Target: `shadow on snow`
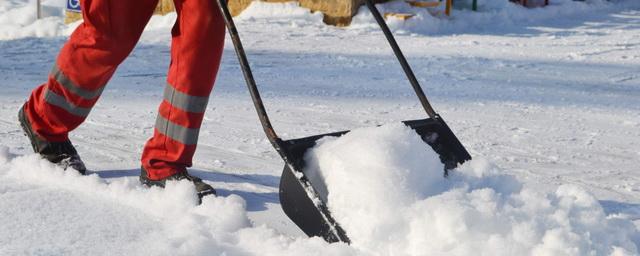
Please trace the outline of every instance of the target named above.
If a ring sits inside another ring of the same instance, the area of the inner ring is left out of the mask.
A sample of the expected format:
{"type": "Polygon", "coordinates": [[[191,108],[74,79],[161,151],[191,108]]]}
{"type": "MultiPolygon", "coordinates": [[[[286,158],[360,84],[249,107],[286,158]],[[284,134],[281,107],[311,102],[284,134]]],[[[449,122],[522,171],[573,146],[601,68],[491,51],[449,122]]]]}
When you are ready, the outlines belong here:
{"type": "MultiPolygon", "coordinates": [[[[207,181],[212,182],[235,183],[246,183],[268,187],[277,189],[279,185],[279,181],[280,177],[272,175],[252,174],[240,174],[224,173],[213,171],[207,171],[196,169],[189,169],[190,173],[207,181]]],[[[236,189],[230,190],[228,189],[216,188],[219,196],[228,196],[232,194],[242,197],[247,202],[247,211],[262,211],[267,209],[266,204],[279,204],[278,192],[255,192],[236,189]]],[[[140,169],[123,169],[121,170],[106,170],[91,172],[97,174],[100,178],[109,179],[127,177],[138,177],[140,173],[140,169]]]]}

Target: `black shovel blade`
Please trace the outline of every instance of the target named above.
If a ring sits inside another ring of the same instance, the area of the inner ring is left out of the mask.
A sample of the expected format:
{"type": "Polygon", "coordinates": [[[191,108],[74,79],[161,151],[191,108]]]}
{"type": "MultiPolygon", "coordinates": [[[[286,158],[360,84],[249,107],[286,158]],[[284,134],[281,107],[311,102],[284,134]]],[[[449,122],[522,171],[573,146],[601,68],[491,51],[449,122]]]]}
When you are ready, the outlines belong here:
{"type": "MultiPolygon", "coordinates": [[[[350,242],[346,233],[332,216],[327,207],[326,202],[323,202],[304,172],[305,166],[304,156],[307,150],[315,146],[318,139],[327,136],[340,136],[350,131],[337,132],[284,141],[283,146],[285,164],[280,183],[279,194],[281,205],[286,215],[308,236],[319,236],[329,242],[350,242]]],[[[441,117],[437,115],[435,119],[427,119],[404,121],[403,123],[415,130],[439,155],[441,160],[445,167],[445,176],[447,171],[472,158],[441,117]]]]}

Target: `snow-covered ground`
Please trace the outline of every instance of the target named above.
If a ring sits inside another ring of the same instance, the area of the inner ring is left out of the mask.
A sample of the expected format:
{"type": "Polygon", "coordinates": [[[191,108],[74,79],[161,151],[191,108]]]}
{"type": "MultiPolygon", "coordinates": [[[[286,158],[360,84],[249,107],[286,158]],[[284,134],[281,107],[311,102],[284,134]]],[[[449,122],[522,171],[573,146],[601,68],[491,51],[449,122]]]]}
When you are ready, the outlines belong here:
{"type": "MultiPolygon", "coordinates": [[[[450,231],[451,237],[432,235],[434,245],[407,249],[395,236],[379,247],[378,254],[466,254],[470,251],[503,255],[523,251],[551,255],[638,254],[640,247],[640,70],[640,2],[633,0],[576,2],[565,0],[552,0],[549,7],[528,9],[495,0],[480,1],[480,13],[456,9],[452,18],[434,18],[423,12],[409,22],[390,21],[398,40],[432,102],[476,160],[460,169],[461,175],[486,170],[518,179],[489,187],[496,193],[472,191],[466,194],[452,188],[447,194],[422,205],[422,210],[473,202],[491,202],[516,209],[495,208],[499,216],[515,216],[520,206],[528,204],[540,218],[539,225],[519,227],[532,232],[525,244],[554,250],[500,247],[497,238],[478,244],[478,237],[502,234],[510,227],[481,213],[460,209],[461,214],[431,225],[428,219],[416,224],[426,229],[418,234],[429,237],[431,231],[450,231]],[[540,209],[566,210],[568,214],[554,217],[571,223],[543,238],[545,232],[556,227],[540,209]],[[509,183],[548,197],[549,203],[544,209],[538,196],[518,204],[529,192],[508,190],[509,183]],[[496,228],[478,226],[483,220],[496,228]],[[590,236],[593,244],[579,242],[590,236]]],[[[142,188],[137,182],[139,159],[143,144],[151,134],[168,67],[170,30],[176,16],[153,17],[138,47],[121,66],[84,125],[70,136],[93,174],[85,177],[57,170],[31,154],[28,142],[17,125],[16,111],[34,87],[44,81],[61,45],[73,27],[62,24],[61,0],[44,0],[46,19],[35,21],[34,1],[8,0],[0,2],[0,255],[41,254],[151,254],[306,255],[373,254],[370,243],[326,244],[319,238],[307,239],[280,209],[277,194],[282,162],[263,136],[229,40],[226,46],[218,80],[206,115],[192,172],[217,188],[221,196],[207,199],[196,207],[194,193],[184,184],[174,184],[163,190],[142,188]]],[[[363,9],[349,29],[322,25],[320,16],[288,4],[255,4],[236,20],[275,129],[285,139],[426,117],[372,18],[363,9]]],[[[393,3],[382,8],[392,10],[405,8],[393,3]]]]}

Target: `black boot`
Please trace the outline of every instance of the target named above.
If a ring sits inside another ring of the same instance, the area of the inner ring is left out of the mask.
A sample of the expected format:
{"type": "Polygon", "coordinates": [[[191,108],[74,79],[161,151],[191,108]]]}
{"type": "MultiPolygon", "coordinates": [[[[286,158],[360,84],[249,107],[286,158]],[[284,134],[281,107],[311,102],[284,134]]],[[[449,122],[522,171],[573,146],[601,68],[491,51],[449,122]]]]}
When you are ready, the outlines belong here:
{"type": "Polygon", "coordinates": [[[149,179],[148,174],[144,167],[141,167],[141,173],[139,178],[141,183],[148,186],[156,186],[164,188],[167,180],[174,180],[176,181],[187,180],[194,184],[197,193],[200,200],[205,196],[210,195],[216,195],[216,192],[214,188],[204,182],[199,178],[191,175],[186,171],[181,172],[160,180],[153,180],[149,179]]]}
{"type": "Polygon", "coordinates": [[[34,133],[30,123],[24,112],[24,105],[20,110],[18,116],[20,124],[24,133],[30,141],[34,152],[39,154],[44,158],[66,170],[69,167],[74,169],[84,175],[86,172],[86,168],[73,145],[69,140],[62,142],[50,142],[45,140],[34,133]]]}

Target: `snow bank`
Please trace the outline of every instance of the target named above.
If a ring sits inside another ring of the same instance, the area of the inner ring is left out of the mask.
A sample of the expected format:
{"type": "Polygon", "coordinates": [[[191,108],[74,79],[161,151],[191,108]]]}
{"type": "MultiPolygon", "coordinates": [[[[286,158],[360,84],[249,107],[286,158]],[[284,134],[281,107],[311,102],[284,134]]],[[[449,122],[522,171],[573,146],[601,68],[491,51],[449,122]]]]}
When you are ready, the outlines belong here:
{"type": "Polygon", "coordinates": [[[270,3],[259,1],[254,1],[237,17],[241,20],[250,20],[256,18],[275,18],[288,19],[292,18],[299,19],[305,19],[310,21],[321,22],[323,17],[322,13],[313,13],[308,9],[300,7],[298,3],[294,2],[274,3],[270,3]]]}
{"type": "Polygon", "coordinates": [[[0,1],[0,40],[5,40],[29,37],[46,37],[57,36],[70,33],[69,28],[63,21],[63,9],[61,8],[60,1],[43,1],[41,9],[43,18],[39,20],[36,19],[36,5],[35,1],[20,1],[13,0],[9,1],[0,1]],[[56,6],[49,5],[54,3],[56,6]]]}
{"type": "MultiPolygon", "coordinates": [[[[443,10],[438,14],[434,15],[438,10],[420,9],[413,8],[402,1],[397,1],[377,5],[381,13],[389,12],[412,13],[416,15],[410,19],[405,21],[391,17],[387,22],[392,30],[402,33],[433,34],[441,34],[489,31],[499,26],[504,33],[511,28],[517,28],[525,26],[533,26],[545,24],[550,20],[572,16],[597,15],[607,10],[613,9],[636,8],[640,7],[640,2],[633,0],[608,1],[602,0],[583,1],[565,0],[550,0],[550,5],[543,8],[527,8],[504,0],[478,0],[478,11],[471,11],[471,0],[457,1],[450,17],[443,15],[443,10]]],[[[363,6],[354,18],[351,29],[378,29],[373,17],[367,8],[363,6]]]]}
{"type": "MultiPolygon", "coordinates": [[[[28,232],[43,240],[32,239],[27,247],[23,242],[11,240],[12,234],[25,234],[24,230],[1,229],[2,254],[10,255],[19,252],[46,254],[56,254],[61,251],[67,251],[76,254],[104,254],[121,251],[117,247],[131,248],[133,254],[186,254],[193,252],[197,254],[224,251],[226,240],[230,239],[228,233],[248,226],[248,220],[244,211],[244,201],[237,196],[221,197],[206,197],[202,205],[197,206],[197,196],[189,184],[185,182],[167,184],[166,190],[155,188],[145,189],[133,178],[107,184],[96,175],[82,176],[75,172],[65,172],[34,155],[16,158],[1,166],[2,180],[12,179],[45,187],[63,189],[60,193],[65,200],[42,201],[40,208],[55,210],[46,214],[46,218],[36,211],[13,212],[21,209],[19,202],[10,203],[12,198],[3,197],[3,208],[10,213],[14,212],[13,219],[26,221],[12,227],[19,229],[30,226],[26,219],[21,218],[21,214],[30,212],[36,217],[33,221],[43,224],[28,232]],[[90,208],[105,210],[104,204],[127,209],[119,213],[105,214],[90,208]],[[66,208],[86,210],[75,218],[65,218],[76,213],[66,213],[66,208]],[[102,251],[92,251],[91,245],[94,241],[102,251]],[[129,214],[142,217],[133,220],[125,216],[129,214]],[[57,234],[59,237],[46,237],[38,234],[57,234]],[[77,207],[74,201],[81,201],[85,207],[77,207]],[[134,241],[121,241],[120,237],[132,238],[134,241]],[[91,199],[82,201],[77,195],[91,199]],[[110,229],[111,225],[116,226],[114,234],[110,229]],[[59,230],[61,223],[67,230],[59,230]],[[78,243],[83,244],[88,247],[78,247],[78,243]],[[79,234],[87,235],[80,238],[79,234]]],[[[4,221],[9,216],[3,216],[4,221]]]]}
{"type": "MultiPolygon", "coordinates": [[[[69,36],[82,21],[78,21],[70,24],[64,24],[65,11],[66,1],[54,0],[43,0],[41,5],[42,19],[36,19],[36,2],[27,0],[0,1],[0,40],[9,40],[30,37],[44,37],[69,36]]],[[[144,30],[163,30],[165,34],[169,34],[170,29],[174,25],[176,17],[176,13],[171,13],[163,16],[154,15],[149,22],[144,30]]],[[[156,42],[160,40],[168,41],[171,36],[160,36],[160,39],[146,40],[156,42]]]]}
{"type": "Polygon", "coordinates": [[[15,156],[5,147],[0,147],[0,221],[0,255],[32,254],[45,255],[268,255],[340,255],[356,255],[356,251],[343,244],[329,244],[318,238],[293,238],[284,236],[267,227],[252,227],[246,213],[244,200],[236,195],[225,197],[205,197],[201,205],[197,205],[197,196],[192,186],[186,182],[170,182],[165,189],[142,187],[134,177],[118,179],[108,183],[96,175],[82,176],[75,172],[66,172],[35,155],[15,156]]]}
{"type": "Polygon", "coordinates": [[[310,166],[307,171],[318,191],[328,191],[326,198],[329,208],[350,237],[355,247],[372,254],[392,255],[637,255],[640,244],[639,234],[632,222],[628,220],[606,215],[597,200],[583,189],[570,185],[562,185],[553,193],[542,193],[525,187],[513,177],[500,174],[500,170],[485,161],[475,159],[454,171],[448,179],[443,178],[443,167],[436,154],[409,128],[401,124],[355,130],[339,138],[325,138],[305,157],[310,166]],[[317,186],[323,182],[327,187],[317,186]]]}
{"type": "MultiPolygon", "coordinates": [[[[479,11],[475,12],[469,9],[471,0],[465,1],[456,1],[456,6],[451,17],[440,15],[426,9],[412,8],[403,1],[395,1],[385,4],[377,5],[381,12],[401,12],[417,14],[412,18],[406,21],[391,18],[387,21],[392,29],[400,33],[416,33],[423,34],[446,33],[459,33],[473,31],[484,31],[499,27],[507,29],[515,26],[520,27],[527,24],[539,24],[550,19],[574,15],[593,15],[606,9],[635,8],[640,7],[640,2],[633,0],[621,0],[613,2],[602,0],[581,1],[565,0],[551,0],[551,5],[543,8],[527,8],[502,0],[478,0],[479,11]]],[[[58,0],[43,1],[43,19],[36,20],[35,2],[27,0],[0,1],[0,40],[7,40],[28,37],[40,37],[63,36],[69,35],[79,23],[65,25],[63,21],[65,2],[58,0]]],[[[238,21],[250,22],[256,19],[267,19],[271,22],[278,23],[286,22],[295,27],[322,24],[322,13],[312,13],[306,8],[299,7],[297,3],[267,3],[259,1],[255,1],[237,17],[238,21]]],[[[349,29],[377,30],[377,26],[372,16],[364,6],[354,18],[349,29]]],[[[175,20],[175,13],[164,16],[154,16],[145,30],[161,29],[166,32],[172,27],[175,20]]]]}

